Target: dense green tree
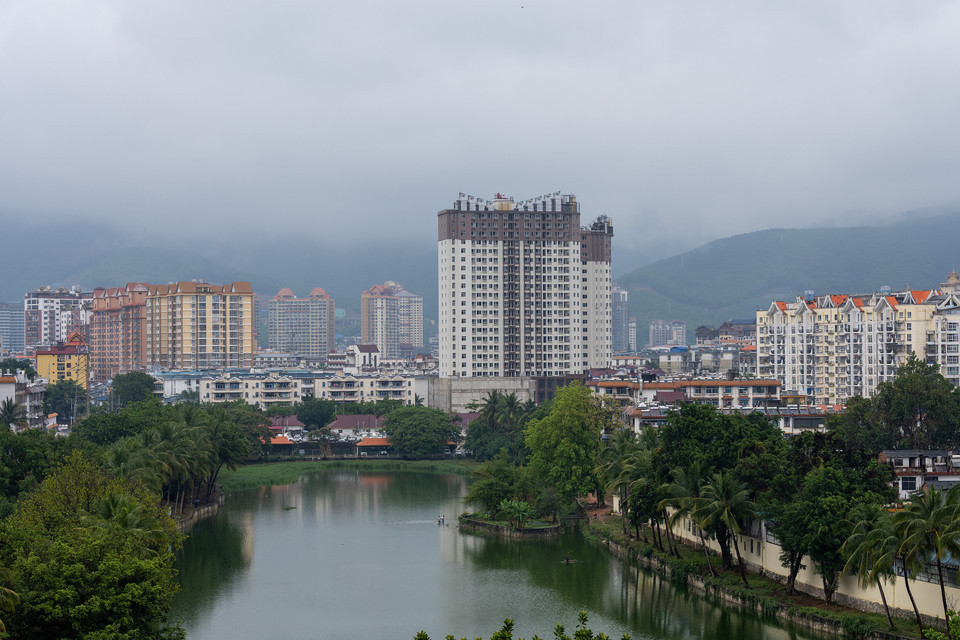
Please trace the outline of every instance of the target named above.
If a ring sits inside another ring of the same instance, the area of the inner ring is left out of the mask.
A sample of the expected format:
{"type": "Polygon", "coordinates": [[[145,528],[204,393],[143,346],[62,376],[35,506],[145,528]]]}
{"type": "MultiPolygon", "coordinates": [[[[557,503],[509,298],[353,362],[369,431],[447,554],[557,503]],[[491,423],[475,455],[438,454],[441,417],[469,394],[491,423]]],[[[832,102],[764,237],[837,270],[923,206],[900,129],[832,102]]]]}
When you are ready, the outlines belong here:
{"type": "MultiPolygon", "coordinates": [[[[758,461],[765,452],[776,451],[782,446],[783,436],[779,429],[767,418],[760,414],[721,414],[714,406],[685,403],[680,406],[679,410],[670,412],[666,424],[660,429],[660,447],[655,461],[659,482],[667,482],[671,470],[687,465],[694,460],[698,460],[715,471],[722,471],[740,466],[737,475],[740,480],[747,481],[746,477],[740,477],[740,470],[745,468],[752,473],[771,465],[765,458],[762,466],[758,461]]],[[[768,478],[751,478],[750,489],[755,492],[763,488],[768,478]]]]}
{"type": "Polygon", "coordinates": [[[173,567],[174,552],[181,540],[174,521],[166,516],[151,494],[111,474],[77,453],[18,504],[18,511],[0,524],[2,562],[11,569],[11,588],[20,595],[20,603],[7,622],[13,638],[154,638],[183,635],[181,630],[166,627],[166,620],[175,587],[173,567]],[[101,513],[105,495],[122,496],[138,514],[138,528],[159,531],[160,535],[142,536],[120,522],[108,521],[93,527],[90,519],[101,513]]]}
{"type": "Polygon", "coordinates": [[[0,359],[0,374],[7,372],[13,373],[18,370],[23,370],[29,380],[35,380],[37,376],[37,372],[31,360],[27,360],[11,357],[0,359]]]}
{"type": "Polygon", "coordinates": [[[960,392],[940,374],[938,366],[924,364],[912,352],[907,362],[901,365],[893,382],[880,383],[874,396],[875,413],[882,426],[897,437],[896,443],[899,447],[917,449],[934,449],[955,446],[960,438],[960,392]]]}
{"type": "Polygon", "coordinates": [[[323,399],[310,399],[300,404],[296,410],[296,417],[309,429],[316,429],[325,427],[335,420],[337,406],[334,402],[323,399]]]}
{"type": "Polygon", "coordinates": [[[0,404],[0,426],[4,426],[9,429],[26,426],[27,422],[27,416],[25,407],[13,398],[5,398],[0,404]]]}
{"type": "Polygon", "coordinates": [[[102,446],[107,446],[122,438],[136,433],[135,426],[124,416],[119,413],[110,413],[103,411],[98,411],[85,417],[73,428],[73,432],[77,437],[102,446]]]}
{"type": "Polygon", "coordinates": [[[29,430],[16,434],[0,428],[0,495],[13,502],[24,492],[32,489],[50,473],[74,445],[72,441],[57,437],[43,430],[29,430]]]}
{"type": "Polygon", "coordinates": [[[569,501],[594,489],[598,485],[596,471],[598,454],[600,445],[601,425],[597,418],[596,407],[589,389],[576,382],[559,390],[554,399],[549,415],[528,424],[525,441],[531,453],[530,464],[538,477],[555,488],[561,500],[569,501]]]}
{"type": "Polygon", "coordinates": [[[831,602],[845,563],[841,550],[842,545],[849,536],[852,528],[846,517],[853,503],[853,496],[857,492],[839,470],[823,466],[808,473],[797,501],[799,508],[806,509],[805,542],[806,552],[813,563],[817,574],[821,576],[826,602],[831,602]]]}
{"type": "Polygon", "coordinates": [[[75,417],[83,414],[87,399],[87,391],[74,380],[63,380],[47,386],[44,396],[43,407],[46,414],[58,413],[58,422],[62,424],[72,424],[75,417]]]}
{"type": "Polygon", "coordinates": [[[152,397],[156,380],[148,374],[138,371],[115,375],[111,384],[111,390],[114,406],[121,408],[133,402],[139,402],[152,397]]]}
{"type": "Polygon", "coordinates": [[[473,473],[473,481],[469,487],[464,501],[468,504],[477,506],[489,513],[495,512],[498,505],[503,501],[514,497],[517,468],[508,460],[500,456],[484,463],[473,473]]]}
{"type": "Polygon", "coordinates": [[[441,453],[450,441],[455,442],[459,436],[458,430],[454,427],[449,414],[439,410],[423,407],[405,406],[388,413],[384,422],[384,430],[388,435],[392,446],[397,453],[413,456],[441,453]]]}

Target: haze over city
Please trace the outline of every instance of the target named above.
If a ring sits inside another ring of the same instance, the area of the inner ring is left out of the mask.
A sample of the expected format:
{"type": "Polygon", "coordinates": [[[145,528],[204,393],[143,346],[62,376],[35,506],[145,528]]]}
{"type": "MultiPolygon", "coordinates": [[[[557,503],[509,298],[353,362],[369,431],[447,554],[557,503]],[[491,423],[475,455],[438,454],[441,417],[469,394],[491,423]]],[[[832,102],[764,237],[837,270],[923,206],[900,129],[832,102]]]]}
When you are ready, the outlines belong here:
{"type": "Polygon", "coordinates": [[[479,3],[407,2],[327,3],[129,3],[107,0],[80,4],[31,0],[0,5],[0,139],[0,217],[103,222],[155,239],[186,225],[197,232],[228,229],[239,238],[292,235],[353,241],[374,231],[399,240],[435,238],[435,212],[448,206],[460,191],[487,198],[499,191],[521,199],[558,190],[576,193],[589,215],[610,214],[617,226],[617,245],[637,250],[668,242],[682,250],[717,237],[771,227],[877,222],[909,210],[953,205],[960,201],[958,139],[960,2],[817,2],[778,6],[763,2],[699,4],[517,0],[479,3]]]}

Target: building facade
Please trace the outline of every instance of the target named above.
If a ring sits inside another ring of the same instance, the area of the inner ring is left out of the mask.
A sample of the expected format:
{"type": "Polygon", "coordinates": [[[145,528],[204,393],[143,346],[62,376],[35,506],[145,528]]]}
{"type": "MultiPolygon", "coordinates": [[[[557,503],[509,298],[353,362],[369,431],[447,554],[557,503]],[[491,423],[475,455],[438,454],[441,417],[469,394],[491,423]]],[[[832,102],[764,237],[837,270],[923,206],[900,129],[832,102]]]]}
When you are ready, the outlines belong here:
{"type": "Polygon", "coordinates": [[[276,351],[314,357],[326,357],[334,348],[334,326],[335,302],[322,288],[314,288],[307,298],[297,298],[289,288],[283,288],[269,303],[268,335],[270,348],[276,351]]]}
{"type": "Polygon", "coordinates": [[[85,389],[89,387],[89,367],[88,350],[81,333],[75,332],[69,341],[56,344],[44,349],[37,349],[35,356],[37,374],[47,380],[49,384],[65,381],[72,380],[85,389]]]}
{"type": "Polygon", "coordinates": [[[612,287],[611,298],[611,345],[613,353],[622,353],[630,351],[629,328],[629,292],[614,283],[612,287]]]}
{"type": "Polygon", "coordinates": [[[954,386],[960,384],[960,276],[953,272],[939,289],[891,291],[887,289],[865,294],[815,296],[808,293],[791,302],[774,301],[768,309],[757,312],[757,376],[780,379],[786,393],[813,397],[816,404],[843,404],[853,396],[872,396],[879,383],[894,380],[898,369],[912,353],[929,364],[935,365],[954,386]]]}
{"type": "Polygon", "coordinates": [[[452,208],[438,212],[439,309],[440,375],[444,377],[559,377],[580,374],[590,368],[609,366],[611,355],[611,256],[612,222],[604,216],[581,228],[579,204],[575,196],[556,193],[519,202],[499,194],[492,202],[461,194],[452,208]]]}
{"type": "Polygon", "coordinates": [[[424,345],[423,338],[423,296],[408,291],[396,282],[388,281],[386,285],[391,287],[397,300],[398,326],[398,341],[401,346],[408,345],[416,350],[422,350],[424,345]]]}
{"type": "Polygon", "coordinates": [[[24,305],[20,304],[0,302],[0,353],[21,353],[24,349],[24,336],[25,314],[24,305]]]}
{"type": "Polygon", "coordinates": [[[42,286],[35,291],[26,293],[24,297],[24,339],[25,347],[47,346],[62,342],[67,342],[72,334],[76,332],[84,333],[89,319],[92,297],[92,292],[82,292],[78,286],[69,289],[63,288],[53,289],[47,286],[42,286]]]}
{"type": "Polygon", "coordinates": [[[145,283],[128,283],[123,287],[94,289],[88,339],[90,360],[90,378],[97,382],[107,382],[118,374],[144,370],[146,358],[146,299],[149,285],[145,283]]]}
{"type": "Polygon", "coordinates": [[[383,284],[374,286],[361,294],[361,341],[365,344],[376,344],[383,356],[391,358],[398,356],[400,348],[399,333],[399,301],[392,288],[387,285],[383,284]]]}
{"type": "Polygon", "coordinates": [[[147,369],[220,369],[232,367],[251,367],[255,348],[253,337],[253,293],[249,282],[236,282],[225,285],[215,285],[200,281],[183,281],[166,285],[149,285],[146,301],[146,326],[147,330],[146,365],[147,369]]]}
{"type": "Polygon", "coordinates": [[[686,337],[686,322],[675,320],[670,322],[661,320],[654,320],[648,324],[649,337],[647,347],[652,348],[667,346],[684,346],[687,344],[686,337]]]}

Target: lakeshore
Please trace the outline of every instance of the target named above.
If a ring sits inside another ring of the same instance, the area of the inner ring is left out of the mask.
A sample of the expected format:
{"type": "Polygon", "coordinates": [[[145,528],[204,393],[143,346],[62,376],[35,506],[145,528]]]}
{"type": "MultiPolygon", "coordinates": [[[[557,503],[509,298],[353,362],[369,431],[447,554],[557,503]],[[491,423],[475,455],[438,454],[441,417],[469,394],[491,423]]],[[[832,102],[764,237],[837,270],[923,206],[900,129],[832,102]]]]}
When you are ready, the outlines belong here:
{"type": "MultiPolygon", "coordinates": [[[[683,584],[701,597],[719,597],[728,606],[809,628],[818,632],[850,637],[901,638],[921,638],[916,624],[906,619],[896,619],[897,629],[895,635],[886,631],[886,620],[880,615],[837,605],[827,605],[811,596],[802,594],[788,595],[782,583],[754,573],[748,575],[750,587],[744,588],[735,572],[729,571],[711,579],[706,570],[701,551],[681,545],[681,559],[667,557],[650,545],[622,535],[619,517],[609,515],[609,509],[599,511],[586,504],[588,517],[582,529],[583,535],[613,555],[650,568],[675,585],[683,584]]],[[[388,473],[409,471],[442,474],[469,475],[474,464],[461,461],[448,462],[380,460],[334,460],[329,461],[273,462],[246,466],[224,474],[224,493],[296,483],[302,474],[317,471],[350,470],[388,473]]],[[[713,555],[714,566],[720,566],[719,556],[713,555]]],[[[523,544],[539,544],[534,541],[523,544]]]]}

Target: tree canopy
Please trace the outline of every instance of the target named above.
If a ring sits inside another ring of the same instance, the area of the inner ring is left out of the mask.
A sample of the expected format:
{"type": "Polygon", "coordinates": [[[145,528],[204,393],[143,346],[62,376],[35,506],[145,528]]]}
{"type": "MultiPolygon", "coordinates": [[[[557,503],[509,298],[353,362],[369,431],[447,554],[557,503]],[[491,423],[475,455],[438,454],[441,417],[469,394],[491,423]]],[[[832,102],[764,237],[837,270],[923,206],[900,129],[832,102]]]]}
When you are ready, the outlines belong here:
{"type": "Polygon", "coordinates": [[[390,412],[385,418],[384,429],[390,438],[390,442],[395,451],[402,455],[423,455],[441,453],[449,440],[455,442],[459,437],[459,430],[453,425],[450,415],[440,410],[425,407],[405,406],[390,412]]]}
{"type": "Polygon", "coordinates": [[[174,552],[181,540],[174,521],[166,515],[154,497],[141,487],[127,482],[77,453],[20,502],[15,513],[0,524],[0,562],[10,568],[10,587],[21,599],[14,612],[5,619],[11,638],[137,638],[182,637],[182,630],[167,627],[166,620],[175,587],[173,566],[174,552]]]}
{"type": "Polygon", "coordinates": [[[156,381],[153,377],[143,372],[135,371],[115,376],[111,384],[115,405],[119,407],[123,407],[131,403],[145,400],[153,396],[154,385],[156,381]]]}
{"type": "Polygon", "coordinates": [[[549,415],[528,424],[525,441],[530,451],[530,464],[538,477],[555,488],[561,500],[571,500],[577,496],[594,490],[598,484],[598,478],[595,472],[601,439],[602,418],[598,404],[588,388],[578,383],[573,383],[557,391],[549,415]]]}

